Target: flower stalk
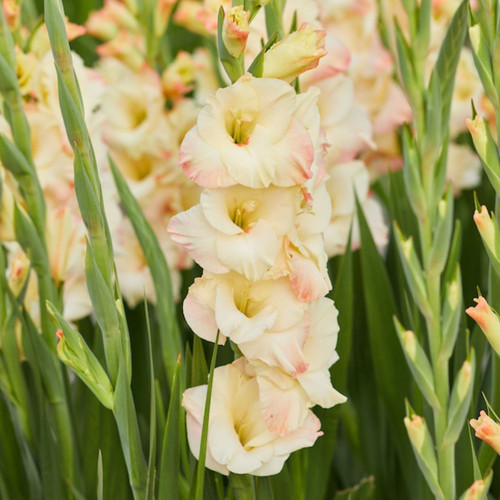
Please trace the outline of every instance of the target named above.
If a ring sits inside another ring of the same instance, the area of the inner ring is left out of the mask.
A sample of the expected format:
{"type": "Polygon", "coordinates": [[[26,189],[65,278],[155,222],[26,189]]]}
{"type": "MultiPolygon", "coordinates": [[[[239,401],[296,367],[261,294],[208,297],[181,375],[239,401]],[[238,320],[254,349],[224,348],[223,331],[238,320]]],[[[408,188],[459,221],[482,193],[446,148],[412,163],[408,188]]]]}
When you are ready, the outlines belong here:
{"type": "MultiPolygon", "coordinates": [[[[452,89],[442,83],[453,79],[466,30],[467,18],[467,6],[465,2],[459,7],[444,39],[436,66],[431,75],[427,87],[424,82],[423,69],[429,41],[429,30],[416,28],[430,26],[430,2],[424,2],[418,7],[411,1],[407,6],[408,21],[411,27],[409,43],[398,30],[397,42],[402,79],[414,113],[413,131],[407,130],[403,133],[404,163],[403,172],[406,188],[417,220],[420,256],[414,250],[411,237],[407,239],[396,226],[395,234],[410,293],[425,320],[429,354],[428,360],[422,349],[415,348],[413,357],[408,352],[409,334],[403,334],[404,328],[397,323],[404,350],[415,378],[432,409],[434,434],[431,440],[436,451],[436,478],[419,462],[427,481],[437,498],[454,499],[456,494],[454,450],[459,431],[463,428],[466,412],[469,406],[472,385],[469,381],[467,397],[452,396],[450,392],[449,363],[459,323],[453,320],[460,299],[451,305],[442,301],[443,289],[453,289],[455,297],[462,297],[460,280],[445,281],[443,272],[450,250],[453,221],[453,200],[449,190],[445,190],[444,177],[441,173],[447,156],[448,120],[452,89]],[[446,56],[450,66],[445,69],[438,61],[446,56]],[[452,39],[454,46],[450,53],[452,39]]],[[[410,437],[415,433],[420,417],[405,421],[410,437]]]]}

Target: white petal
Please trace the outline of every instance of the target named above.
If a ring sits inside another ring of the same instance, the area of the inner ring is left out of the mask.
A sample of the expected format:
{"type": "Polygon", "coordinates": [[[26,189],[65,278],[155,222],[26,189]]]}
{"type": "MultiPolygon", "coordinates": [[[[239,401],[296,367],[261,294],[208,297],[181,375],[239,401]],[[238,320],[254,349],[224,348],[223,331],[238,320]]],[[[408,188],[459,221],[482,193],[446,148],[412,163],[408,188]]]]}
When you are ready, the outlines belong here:
{"type": "Polygon", "coordinates": [[[307,372],[298,376],[297,378],[300,384],[309,397],[313,404],[318,404],[324,408],[329,408],[337,404],[345,402],[347,398],[334,389],[331,384],[329,371],[326,367],[325,369],[313,372],[307,372]]]}
{"type": "MultiPolygon", "coordinates": [[[[211,342],[215,342],[218,328],[215,318],[214,310],[215,302],[215,288],[216,284],[213,280],[203,277],[196,279],[190,287],[183,304],[183,308],[184,316],[188,324],[195,334],[204,339],[211,342]]],[[[219,344],[223,345],[226,339],[225,335],[221,332],[219,335],[219,344]]]]}
{"type": "Polygon", "coordinates": [[[195,126],[185,136],[179,152],[179,164],[183,169],[186,176],[193,181],[202,186],[212,188],[226,187],[235,184],[235,181],[229,176],[221,159],[219,151],[205,142],[200,137],[195,126]]]}
{"type": "Polygon", "coordinates": [[[216,239],[217,233],[210,225],[204,216],[200,205],[197,205],[186,211],[179,213],[171,219],[167,229],[173,241],[181,245],[196,262],[207,271],[217,273],[222,273],[230,271],[218,260],[216,252],[216,239]]]}
{"type": "Polygon", "coordinates": [[[232,270],[244,275],[247,279],[256,281],[261,278],[266,271],[273,265],[281,245],[281,239],[277,238],[274,228],[271,224],[263,220],[259,220],[255,226],[243,233],[234,236],[218,235],[216,242],[217,254],[219,261],[232,270]]]}

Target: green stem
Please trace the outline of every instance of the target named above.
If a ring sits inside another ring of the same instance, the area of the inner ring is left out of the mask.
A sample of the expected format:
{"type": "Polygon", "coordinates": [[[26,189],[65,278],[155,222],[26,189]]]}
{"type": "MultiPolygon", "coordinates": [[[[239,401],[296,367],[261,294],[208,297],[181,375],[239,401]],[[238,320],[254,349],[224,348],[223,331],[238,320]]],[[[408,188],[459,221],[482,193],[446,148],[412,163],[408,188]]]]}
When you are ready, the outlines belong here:
{"type": "Polygon", "coordinates": [[[207,446],[208,429],[213,382],[217,354],[219,335],[219,330],[217,333],[213,350],[210,368],[204,412],[203,425],[201,439],[199,459],[196,477],[196,481],[195,500],[203,500],[203,491],[204,481],[205,465],[207,446]]]}

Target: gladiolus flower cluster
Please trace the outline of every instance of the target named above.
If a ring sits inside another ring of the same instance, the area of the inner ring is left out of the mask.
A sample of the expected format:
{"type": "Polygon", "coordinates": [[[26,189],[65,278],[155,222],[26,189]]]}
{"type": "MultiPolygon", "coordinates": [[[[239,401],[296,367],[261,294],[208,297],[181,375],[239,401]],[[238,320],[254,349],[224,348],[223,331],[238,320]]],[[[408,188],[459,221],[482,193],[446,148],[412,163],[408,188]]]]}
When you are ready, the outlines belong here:
{"type": "MultiPolygon", "coordinates": [[[[195,280],[184,302],[184,314],[192,330],[203,339],[223,344],[229,340],[240,357],[233,364],[215,368],[208,436],[207,466],[222,473],[267,475],[279,472],[290,452],[313,444],[320,434],[320,422],[310,409],[316,404],[328,409],[346,399],[331,386],[329,369],[338,357],[335,348],[338,332],[337,311],[332,300],[324,297],[331,287],[326,267],[327,258],[323,237],[331,216],[331,202],[325,185],[324,142],[317,102],[319,93],[313,88],[299,95],[286,81],[272,78],[255,78],[247,73],[231,86],[217,91],[200,112],[196,125],[187,133],[180,150],[180,163],[186,175],[203,187],[199,204],[173,217],[168,228],[170,234],[203,269],[203,275],[195,280]]],[[[188,437],[193,454],[199,455],[204,403],[208,386],[190,388],[184,393],[183,404],[188,414],[188,437]]]]}

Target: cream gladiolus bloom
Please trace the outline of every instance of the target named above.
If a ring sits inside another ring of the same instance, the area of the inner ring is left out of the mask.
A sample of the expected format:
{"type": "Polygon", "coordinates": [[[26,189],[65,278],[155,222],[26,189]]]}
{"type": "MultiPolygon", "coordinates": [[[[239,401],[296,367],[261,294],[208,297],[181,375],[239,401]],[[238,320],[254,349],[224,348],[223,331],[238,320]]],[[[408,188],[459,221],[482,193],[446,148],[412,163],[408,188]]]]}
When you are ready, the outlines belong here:
{"type": "MultiPolygon", "coordinates": [[[[200,112],[196,126],[187,133],[180,149],[179,162],[188,178],[205,187],[212,188],[226,187],[238,184],[254,188],[268,187],[272,184],[283,188],[302,184],[314,175],[311,169],[315,156],[314,139],[309,132],[320,127],[318,114],[301,112],[302,117],[308,116],[313,122],[305,122],[298,118],[296,110],[299,103],[294,89],[288,83],[272,78],[255,78],[247,73],[229,87],[220,89],[212,96],[207,99],[207,104],[200,112]]],[[[309,100],[311,106],[316,106],[315,100],[309,100]]]]}
{"type": "MultiPolygon", "coordinates": [[[[255,378],[248,372],[245,359],[241,358],[231,364],[216,368],[214,372],[214,381],[210,411],[207,445],[206,467],[226,475],[230,473],[265,476],[279,473],[290,453],[299,449],[312,446],[321,433],[319,420],[311,411],[307,411],[303,424],[293,432],[285,436],[280,436],[271,432],[267,427],[260,407],[259,396],[259,387],[255,378]]],[[[199,457],[204,408],[207,390],[207,385],[192,388],[185,391],[182,404],[187,413],[187,428],[190,448],[195,457],[199,457]]]]}
{"type": "Polygon", "coordinates": [[[206,272],[201,278],[197,278],[190,288],[183,307],[186,320],[194,332],[203,339],[214,342],[219,329],[219,343],[223,344],[228,336],[236,344],[247,343],[255,340],[268,331],[282,332],[294,327],[303,320],[307,305],[298,299],[294,293],[287,278],[272,280],[251,281],[236,273],[232,272],[221,275],[212,275],[206,272]]]}
{"type": "Polygon", "coordinates": [[[205,189],[200,196],[200,203],[192,208],[173,217],[168,226],[168,230],[173,240],[185,248],[192,258],[209,273],[225,273],[233,270],[251,280],[259,280],[274,266],[279,253],[283,245],[283,237],[294,227],[295,217],[299,210],[302,196],[300,188],[284,188],[252,189],[241,186],[234,186],[223,189],[205,189]]]}

